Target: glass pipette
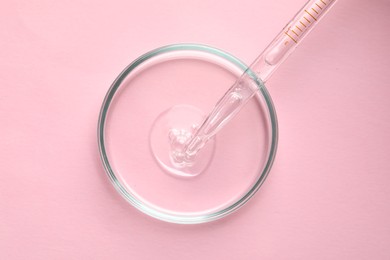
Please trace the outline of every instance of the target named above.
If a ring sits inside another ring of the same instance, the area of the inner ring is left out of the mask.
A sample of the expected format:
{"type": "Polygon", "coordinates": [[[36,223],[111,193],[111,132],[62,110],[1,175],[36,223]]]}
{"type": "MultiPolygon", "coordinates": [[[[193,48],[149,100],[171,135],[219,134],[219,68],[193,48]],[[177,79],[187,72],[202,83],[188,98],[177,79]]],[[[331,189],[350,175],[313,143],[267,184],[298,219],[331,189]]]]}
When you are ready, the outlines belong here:
{"type": "Polygon", "coordinates": [[[256,59],[249,67],[246,74],[245,72],[224,95],[219,101],[194,134],[184,146],[183,151],[179,156],[174,156],[173,160],[183,165],[183,161],[189,163],[184,165],[190,165],[195,159],[197,153],[224,125],[232,119],[258,90],[251,77],[251,73],[255,73],[260,80],[265,83],[284,60],[293,52],[296,47],[303,39],[307,35],[334,4],[337,0],[310,0],[304,6],[256,59]]]}

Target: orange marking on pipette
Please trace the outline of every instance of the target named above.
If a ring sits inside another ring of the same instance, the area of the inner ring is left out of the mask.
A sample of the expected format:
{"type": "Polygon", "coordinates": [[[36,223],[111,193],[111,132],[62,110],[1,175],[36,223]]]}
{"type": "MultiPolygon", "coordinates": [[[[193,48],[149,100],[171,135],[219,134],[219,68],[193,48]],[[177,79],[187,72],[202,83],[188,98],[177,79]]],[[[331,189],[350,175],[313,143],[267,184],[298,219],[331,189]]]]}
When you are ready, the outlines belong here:
{"type": "Polygon", "coordinates": [[[307,26],[303,23],[302,22],[301,20],[300,23],[305,27],[307,26]]]}
{"type": "Polygon", "coordinates": [[[327,5],[323,0],[319,0],[325,5],[327,5]]]}
{"type": "Polygon", "coordinates": [[[294,30],[290,30],[297,36],[299,36],[294,30]]]}
{"type": "Polygon", "coordinates": [[[299,27],[297,26],[299,25],[294,26],[302,32],[302,29],[299,27]]]}
{"type": "Polygon", "coordinates": [[[311,23],[310,20],[308,20],[304,15],[303,17],[304,19],[310,23],[311,23]]]}
{"type": "Polygon", "coordinates": [[[314,8],[311,8],[317,15],[318,13],[314,8]]]}
{"type": "Polygon", "coordinates": [[[306,10],[303,10],[310,15],[315,21],[317,21],[315,17],[310,13],[306,10]]]}
{"type": "Polygon", "coordinates": [[[296,43],[298,42],[286,32],[283,32],[296,43]]]}
{"type": "Polygon", "coordinates": [[[316,3],[315,4],[322,10],[322,7],[316,3]]]}

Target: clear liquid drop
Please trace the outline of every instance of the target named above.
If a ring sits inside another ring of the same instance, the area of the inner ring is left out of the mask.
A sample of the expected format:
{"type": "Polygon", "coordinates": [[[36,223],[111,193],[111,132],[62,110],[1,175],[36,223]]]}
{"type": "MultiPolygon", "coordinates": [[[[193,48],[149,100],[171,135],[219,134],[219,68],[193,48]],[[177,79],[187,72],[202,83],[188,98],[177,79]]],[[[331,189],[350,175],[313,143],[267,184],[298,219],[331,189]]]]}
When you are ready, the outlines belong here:
{"type": "Polygon", "coordinates": [[[209,140],[207,146],[200,150],[195,154],[191,154],[185,153],[185,148],[188,143],[193,137],[197,129],[204,120],[204,114],[198,108],[188,105],[177,105],[161,113],[156,119],[152,127],[150,134],[150,145],[152,153],[161,168],[166,172],[175,176],[186,177],[193,177],[198,175],[206,169],[210,163],[214,154],[215,142],[213,138],[209,140]]]}

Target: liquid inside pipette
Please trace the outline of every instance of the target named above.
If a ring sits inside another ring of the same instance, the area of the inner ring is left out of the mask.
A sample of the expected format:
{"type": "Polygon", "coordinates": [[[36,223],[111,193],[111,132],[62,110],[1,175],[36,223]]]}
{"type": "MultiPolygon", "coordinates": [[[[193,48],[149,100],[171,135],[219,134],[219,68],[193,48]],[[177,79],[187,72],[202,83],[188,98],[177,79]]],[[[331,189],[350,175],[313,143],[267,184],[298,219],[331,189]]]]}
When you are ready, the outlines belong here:
{"type": "Polygon", "coordinates": [[[188,133],[187,139],[182,145],[182,149],[174,149],[175,152],[171,154],[172,159],[175,164],[180,167],[191,167],[198,153],[217,132],[233,118],[258,90],[258,86],[254,82],[251,75],[255,73],[258,79],[264,83],[278,67],[293,51],[297,45],[314,27],[318,22],[337,0],[309,0],[305,5],[276,37],[271,43],[252,64],[249,68],[222,97],[211,112],[205,119],[201,125],[192,133],[188,133]]]}

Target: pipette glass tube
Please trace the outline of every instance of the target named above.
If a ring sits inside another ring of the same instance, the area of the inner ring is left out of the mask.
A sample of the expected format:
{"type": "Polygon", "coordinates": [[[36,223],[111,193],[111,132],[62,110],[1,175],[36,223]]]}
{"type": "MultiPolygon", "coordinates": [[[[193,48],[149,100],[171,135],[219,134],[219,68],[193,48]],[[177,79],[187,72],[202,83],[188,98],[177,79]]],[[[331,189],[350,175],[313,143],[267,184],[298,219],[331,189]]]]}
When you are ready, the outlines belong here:
{"type": "Polygon", "coordinates": [[[334,4],[337,0],[310,0],[304,6],[256,59],[249,68],[233,85],[218,102],[214,108],[186,144],[180,156],[175,155],[173,161],[177,160],[182,165],[189,165],[196,159],[196,155],[217,132],[232,119],[258,90],[258,86],[251,79],[251,73],[255,73],[262,82],[266,82],[283,61],[293,52],[296,47],[303,39],[307,35],[334,4]],[[189,164],[182,163],[187,162],[189,164]]]}

